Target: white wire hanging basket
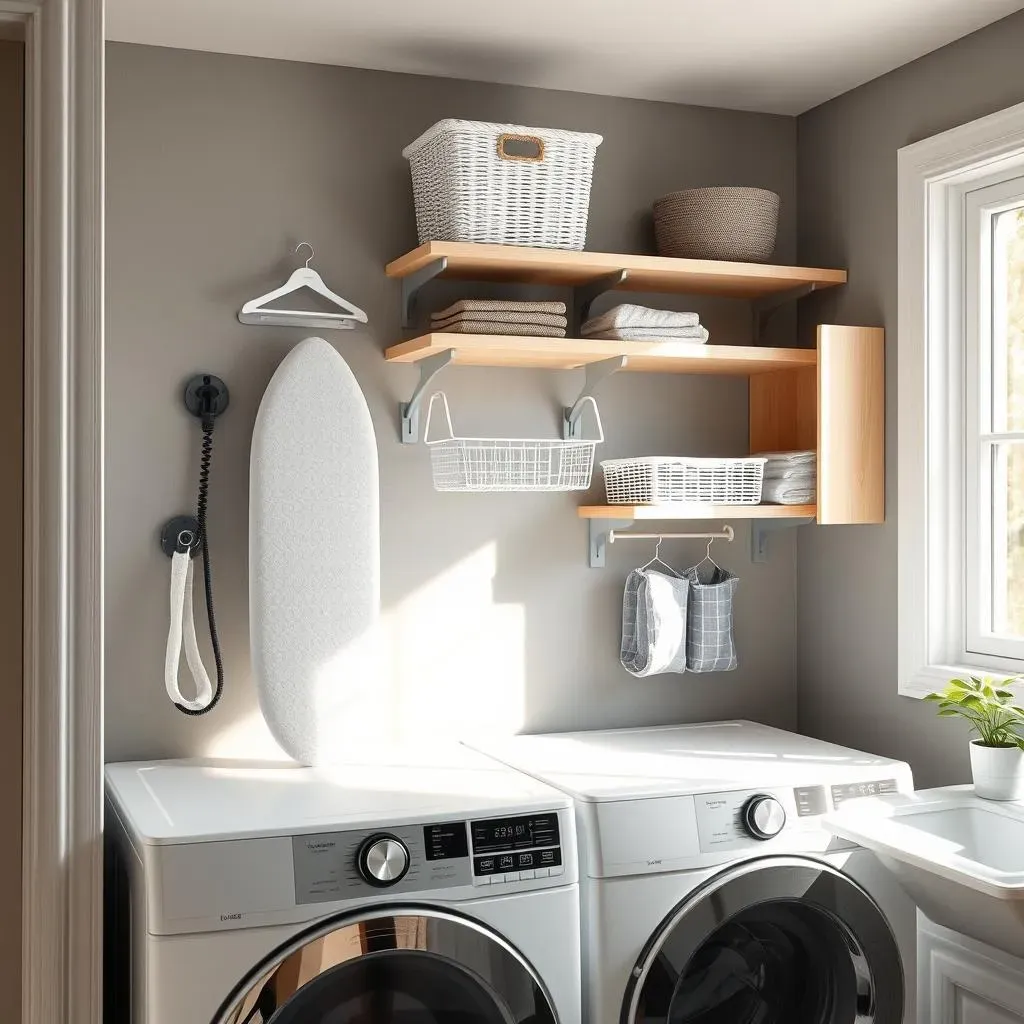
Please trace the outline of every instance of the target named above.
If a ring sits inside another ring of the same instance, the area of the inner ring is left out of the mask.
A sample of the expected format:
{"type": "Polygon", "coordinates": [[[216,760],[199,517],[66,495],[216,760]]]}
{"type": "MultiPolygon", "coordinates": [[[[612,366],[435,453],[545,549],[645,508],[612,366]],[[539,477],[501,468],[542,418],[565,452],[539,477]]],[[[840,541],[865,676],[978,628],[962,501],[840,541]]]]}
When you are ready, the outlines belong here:
{"type": "Polygon", "coordinates": [[[498,491],[544,492],[586,490],[590,486],[596,446],[605,439],[597,403],[590,395],[585,398],[593,407],[598,437],[593,440],[569,440],[459,437],[455,435],[447,395],[436,391],[430,398],[424,432],[424,442],[430,449],[434,486],[437,491],[473,492],[498,491]],[[432,440],[428,439],[435,400],[441,398],[449,436],[432,440]]]}

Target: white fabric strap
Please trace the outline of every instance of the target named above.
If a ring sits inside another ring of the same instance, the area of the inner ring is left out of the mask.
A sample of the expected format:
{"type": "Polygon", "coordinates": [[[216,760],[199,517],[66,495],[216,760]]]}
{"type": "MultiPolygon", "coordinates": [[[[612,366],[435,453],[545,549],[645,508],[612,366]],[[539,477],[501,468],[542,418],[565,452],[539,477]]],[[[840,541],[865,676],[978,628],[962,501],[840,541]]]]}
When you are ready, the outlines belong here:
{"type": "Polygon", "coordinates": [[[194,574],[192,559],[188,552],[175,552],[172,557],[170,591],[170,624],[165,659],[165,685],[167,693],[172,702],[190,711],[203,711],[211,704],[213,697],[213,687],[200,655],[194,620],[192,591],[194,574]],[[187,662],[195,684],[196,699],[188,699],[181,693],[178,683],[180,653],[183,637],[187,662]]]}

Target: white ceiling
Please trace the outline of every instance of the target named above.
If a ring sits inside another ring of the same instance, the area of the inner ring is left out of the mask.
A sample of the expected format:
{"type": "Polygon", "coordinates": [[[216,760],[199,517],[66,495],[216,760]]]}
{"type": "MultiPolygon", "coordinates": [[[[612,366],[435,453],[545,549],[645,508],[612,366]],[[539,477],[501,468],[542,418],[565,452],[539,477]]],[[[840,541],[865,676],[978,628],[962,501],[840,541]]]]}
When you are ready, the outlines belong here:
{"type": "Polygon", "coordinates": [[[790,114],[799,113],[1024,7],[1022,0],[547,0],[107,0],[107,36],[114,40],[612,95],[790,114]]]}

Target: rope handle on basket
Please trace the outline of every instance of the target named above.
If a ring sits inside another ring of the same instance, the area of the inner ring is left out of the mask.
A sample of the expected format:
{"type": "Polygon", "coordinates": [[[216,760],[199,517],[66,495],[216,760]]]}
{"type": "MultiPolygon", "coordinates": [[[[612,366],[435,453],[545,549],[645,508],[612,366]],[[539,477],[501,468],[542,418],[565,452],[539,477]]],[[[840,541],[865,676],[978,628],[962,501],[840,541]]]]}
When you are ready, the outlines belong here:
{"type": "Polygon", "coordinates": [[[542,163],[545,158],[545,141],[538,136],[525,135],[512,133],[504,133],[498,136],[496,148],[498,157],[504,160],[535,163],[542,163]],[[536,155],[526,155],[510,153],[505,149],[508,142],[521,142],[536,145],[538,150],[536,155]]]}
{"type": "Polygon", "coordinates": [[[448,400],[444,392],[439,391],[432,394],[428,403],[426,420],[423,435],[423,440],[425,444],[434,444],[454,439],[455,437],[448,400]],[[442,398],[445,417],[448,429],[449,438],[439,438],[434,441],[428,440],[434,403],[437,398],[442,398]]]}

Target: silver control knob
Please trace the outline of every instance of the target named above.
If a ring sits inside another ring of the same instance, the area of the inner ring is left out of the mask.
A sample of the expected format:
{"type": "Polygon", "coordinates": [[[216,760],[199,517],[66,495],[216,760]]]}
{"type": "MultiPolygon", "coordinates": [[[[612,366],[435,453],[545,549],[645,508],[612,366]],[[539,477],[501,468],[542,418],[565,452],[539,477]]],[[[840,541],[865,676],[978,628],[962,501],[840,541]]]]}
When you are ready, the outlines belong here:
{"type": "Polygon", "coordinates": [[[385,887],[393,885],[400,881],[408,871],[410,862],[409,851],[402,841],[392,835],[375,835],[364,841],[357,856],[357,867],[365,881],[374,886],[385,887]]]}
{"type": "Polygon", "coordinates": [[[783,829],[786,823],[786,812],[781,802],[771,795],[757,795],[748,800],[743,810],[743,823],[750,834],[756,839],[767,840],[777,836],[783,829]]]}

